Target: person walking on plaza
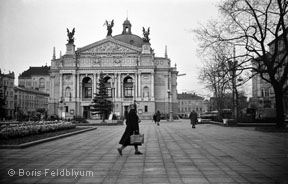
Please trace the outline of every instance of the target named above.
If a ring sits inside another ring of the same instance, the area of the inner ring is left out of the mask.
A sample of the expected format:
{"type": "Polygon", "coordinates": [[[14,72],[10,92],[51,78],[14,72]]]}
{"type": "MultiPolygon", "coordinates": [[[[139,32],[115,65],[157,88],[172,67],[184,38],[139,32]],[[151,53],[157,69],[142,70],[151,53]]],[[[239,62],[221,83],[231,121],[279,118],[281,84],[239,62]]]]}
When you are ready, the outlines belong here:
{"type": "Polygon", "coordinates": [[[161,113],[160,115],[159,109],[156,114],[156,117],[155,117],[157,125],[159,126],[160,124],[160,119],[161,113]]]}
{"type": "MultiPolygon", "coordinates": [[[[122,154],[122,150],[127,146],[131,145],[130,142],[130,137],[135,131],[135,134],[139,134],[139,118],[136,112],[136,109],[134,104],[130,105],[130,110],[127,116],[126,123],[126,127],[125,131],[122,136],[119,142],[122,146],[116,150],[118,151],[121,156],[122,154]]],[[[143,154],[138,149],[138,145],[134,145],[135,151],[135,155],[139,155],[143,154]]]]}
{"type": "Polygon", "coordinates": [[[156,112],[153,116],[153,120],[155,123],[156,125],[156,112]]]}
{"type": "Polygon", "coordinates": [[[195,111],[194,109],[190,114],[189,117],[190,120],[192,125],[192,128],[197,128],[195,126],[198,121],[198,116],[196,112],[195,111]]]}

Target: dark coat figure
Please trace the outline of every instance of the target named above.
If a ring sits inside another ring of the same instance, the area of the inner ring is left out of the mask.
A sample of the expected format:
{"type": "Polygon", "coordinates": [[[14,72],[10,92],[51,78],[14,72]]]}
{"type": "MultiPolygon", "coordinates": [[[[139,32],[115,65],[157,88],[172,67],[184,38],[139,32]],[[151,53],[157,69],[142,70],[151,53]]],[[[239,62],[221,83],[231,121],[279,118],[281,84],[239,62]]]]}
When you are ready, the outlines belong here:
{"type": "Polygon", "coordinates": [[[137,135],[139,132],[139,125],[138,123],[139,119],[137,115],[135,110],[133,109],[132,108],[128,114],[126,122],[126,128],[124,133],[119,143],[125,146],[130,145],[130,137],[133,133],[134,131],[137,135]]]}
{"type": "Polygon", "coordinates": [[[190,113],[189,118],[190,119],[192,126],[192,128],[195,128],[195,126],[198,121],[198,115],[197,114],[194,110],[190,113]]]}
{"type": "MultiPolygon", "coordinates": [[[[122,151],[126,146],[131,145],[130,142],[130,137],[135,131],[135,134],[139,134],[139,118],[136,112],[134,105],[129,107],[131,108],[127,116],[126,123],[126,128],[124,133],[122,136],[122,137],[119,142],[122,146],[122,147],[117,149],[120,155],[122,155],[122,151]]],[[[137,155],[142,154],[139,150],[138,152],[138,145],[134,145],[135,150],[135,154],[137,155]]]]}
{"type": "Polygon", "coordinates": [[[161,117],[160,118],[161,115],[159,111],[159,109],[156,114],[155,119],[157,123],[158,127],[160,125],[160,121],[161,117]]]}
{"type": "Polygon", "coordinates": [[[155,123],[156,125],[156,112],[153,116],[153,120],[155,123]]]}
{"type": "Polygon", "coordinates": [[[128,115],[128,111],[126,110],[125,109],[124,115],[124,119],[127,120],[128,115]]]}

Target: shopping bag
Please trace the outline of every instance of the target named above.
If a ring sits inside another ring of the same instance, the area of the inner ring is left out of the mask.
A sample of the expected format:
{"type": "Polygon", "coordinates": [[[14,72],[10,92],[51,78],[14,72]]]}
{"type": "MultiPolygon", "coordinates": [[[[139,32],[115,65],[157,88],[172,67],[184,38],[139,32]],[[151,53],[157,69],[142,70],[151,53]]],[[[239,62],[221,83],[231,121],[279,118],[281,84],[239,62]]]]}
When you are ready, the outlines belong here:
{"type": "Polygon", "coordinates": [[[132,134],[130,137],[130,144],[137,145],[145,143],[144,142],[144,134],[132,134]]]}

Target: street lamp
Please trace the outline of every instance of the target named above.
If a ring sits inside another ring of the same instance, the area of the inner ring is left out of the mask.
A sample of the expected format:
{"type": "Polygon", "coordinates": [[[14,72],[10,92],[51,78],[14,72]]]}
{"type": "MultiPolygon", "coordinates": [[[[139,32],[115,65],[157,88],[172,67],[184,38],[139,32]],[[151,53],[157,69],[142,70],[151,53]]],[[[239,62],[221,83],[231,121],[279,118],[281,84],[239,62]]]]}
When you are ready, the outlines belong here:
{"type": "Polygon", "coordinates": [[[169,89],[167,90],[168,96],[169,103],[168,101],[169,105],[168,106],[169,108],[169,121],[173,121],[173,117],[172,104],[172,94],[170,90],[169,89]]]}

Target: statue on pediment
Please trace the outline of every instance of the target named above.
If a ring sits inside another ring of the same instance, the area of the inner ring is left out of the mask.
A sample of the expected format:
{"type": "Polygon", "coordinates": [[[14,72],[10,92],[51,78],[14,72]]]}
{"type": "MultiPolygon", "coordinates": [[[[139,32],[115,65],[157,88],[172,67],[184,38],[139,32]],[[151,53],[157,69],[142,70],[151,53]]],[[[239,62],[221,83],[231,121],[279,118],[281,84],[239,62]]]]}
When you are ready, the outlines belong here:
{"type": "Polygon", "coordinates": [[[75,29],[74,27],[73,30],[70,32],[68,28],[67,27],[67,32],[68,40],[67,40],[69,44],[73,44],[74,43],[74,39],[75,29]]]}
{"type": "Polygon", "coordinates": [[[107,21],[103,24],[107,26],[107,36],[112,36],[112,28],[114,25],[114,20],[110,21],[112,22],[110,23],[106,20],[107,21]]]}
{"type": "Polygon", "coordinates": [[[144,37],[142,39],[144,42],[149,43],[150,39],[149,37],[150,31],[150,27],[148,27],[147,32],[143,26],[143,35],[144,37]]]}

